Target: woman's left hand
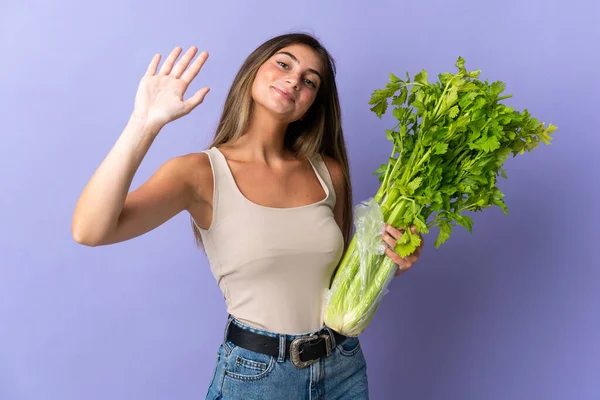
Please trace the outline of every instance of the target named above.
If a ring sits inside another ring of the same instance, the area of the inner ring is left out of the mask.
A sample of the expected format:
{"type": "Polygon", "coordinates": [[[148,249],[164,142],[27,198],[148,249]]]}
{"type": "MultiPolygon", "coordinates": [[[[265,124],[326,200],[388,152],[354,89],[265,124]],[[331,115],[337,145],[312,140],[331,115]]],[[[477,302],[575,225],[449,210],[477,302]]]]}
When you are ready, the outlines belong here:
{"type": "MultiPolygon", "coordinates": [[[[385,224],[385,230],[381,236],[388,245],[385,250],[386,255],[391,258],[398,267],[395,276],[398,276],[413,266],[417,261],[424,245],[424,240],[421,234],[418,234],[421,240],[420,244],[413,253],[408,255],[404,258],[397,254],[394,250],[398,240],[402,235],[402,231],[386,223],[385,224]]],[[[411,232],[417,235],[416,228],[413,224],[411,227],[411,232]]]]}

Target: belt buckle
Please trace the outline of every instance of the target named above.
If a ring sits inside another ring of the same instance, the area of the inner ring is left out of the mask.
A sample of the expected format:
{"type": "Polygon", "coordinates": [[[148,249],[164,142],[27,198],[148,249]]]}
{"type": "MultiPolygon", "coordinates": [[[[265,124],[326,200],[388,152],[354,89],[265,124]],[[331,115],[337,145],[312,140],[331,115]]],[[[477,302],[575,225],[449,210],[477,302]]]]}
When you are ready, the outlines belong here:
{"type": "Polygon", "coordinates": [[[300,358],[300,346],[304,343],[308,342],[322,338],[325,340],[326,352],[326,356],[332,355],[331,337],[327,334],[321,334],[319,335],[313,335],[306,337],[300,337],[293,340],[290,345],[290,357],[292,364],[298,368],[304,368],[311,365],[319,360],[319,358],[312,360],[302,361],[300,358]]]}

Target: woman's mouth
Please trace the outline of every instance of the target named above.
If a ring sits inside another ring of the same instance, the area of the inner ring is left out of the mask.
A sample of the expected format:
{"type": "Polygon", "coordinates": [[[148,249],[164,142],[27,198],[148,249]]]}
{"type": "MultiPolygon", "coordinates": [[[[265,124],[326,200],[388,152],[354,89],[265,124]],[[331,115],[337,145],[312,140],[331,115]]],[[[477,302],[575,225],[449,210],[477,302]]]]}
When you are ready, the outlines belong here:
{"type": "Polygon", "coordinates": [[[281,96],[288,100],[288,101],[293,102],[295,102],[294,101],[291,97],[281,90],[275,87],[272,88],[281,96]]]}

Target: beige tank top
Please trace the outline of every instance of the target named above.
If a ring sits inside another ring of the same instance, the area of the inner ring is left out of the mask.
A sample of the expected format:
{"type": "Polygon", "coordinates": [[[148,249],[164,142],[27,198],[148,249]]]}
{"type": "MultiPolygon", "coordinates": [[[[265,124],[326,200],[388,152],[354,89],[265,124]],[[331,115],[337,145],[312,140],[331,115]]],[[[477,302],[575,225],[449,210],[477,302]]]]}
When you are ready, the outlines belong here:
{"type": "Polygon", "coordinates": [[[341,259],[344,245],[343,235],[336,222],[333,213],[336,197],[329,172],[321,156],[317,154],[309,160],[326,194],[325,198],[313,204],[290,208],[275,208],[259,205],[246,198],[238,188],[225,157],[216,146],[202,152],[208,154],[212,168],[214,183],[212,223],[208,230],[199,228],[211,270],[224,296],[228,313],[250,326],[279,333],[297,334],[315,331],[323,327],[323,314],[328,286],[333,272],[341,259]]]}

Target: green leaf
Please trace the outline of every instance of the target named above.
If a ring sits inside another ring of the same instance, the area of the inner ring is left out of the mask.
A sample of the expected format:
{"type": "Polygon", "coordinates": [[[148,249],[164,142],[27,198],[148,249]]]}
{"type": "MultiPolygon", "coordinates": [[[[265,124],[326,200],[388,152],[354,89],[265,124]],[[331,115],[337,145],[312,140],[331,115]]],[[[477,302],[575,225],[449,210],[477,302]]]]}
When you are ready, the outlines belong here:
{"type": "Polygon", "coordinates": [[[394,109],[393,113],[394,117],[401,121],[405,118],[406,113],[409,112],[408,109],[402,107],[398,107],[394,109]]]}
{"type": "Polygon", "coordinates": [[[477,70],[472,71],[468,73],[468,76],[471,78],[475,78],[479,77],[481,70],[477,69],[477,70]]]}
{"type": "Polygon", "coordinates": [[[425,109],[425,105],[421,102],[417,100],[415,100],[412,104],[412,106],[418,109],[425,109]]]}
{"type": "Polygon", "coordinates": [[[416,177],[409,183],[407,188],[408,194],[408,195],[412,195],[420,186],[423,180],[421,177],[416,177]]]}
{"type": "Polygon", "coordinates": [[[382,101],[382,102],[376,104],[374,107],[370,108],[371,111],[375,112],[378,117],[381,118],[383,114],[385,114],[387,110],[388,104],[386,101],[382,101]]]}
{"type": "Polygon", "coordinates": [[[447,152],[448,148],[448,143],[444,142],[438,142],[433,146],[434,148],[434,154],[443,154],[447,152]]]}
{"type": "Polygon", "coordinates": [[[389,89],[378,89],[374,91],[369,102],[369,104],[375,104],[385,100],[387,101],[387,99],[394,95],[397,90],[397,87],[396,89],[392,89],[388,88],[389,89]]]}
{"type": "MultiPolygon", "coordinates": [[[[421,239],[418,235],[411,232],[410,229],[405,229],[402,234],[395,247],[394,246],[394,251],[402,257],[405,257],[413,253],[421,243],[421,239]]],[[[411,224],[406,224],[407,227],[411,224]]]]}
{"type": "Polygon", "coordinates": [[[455,66],[459,69],[459,73],[466,73],[465,66],[464,68],[465,60],[461,57],[459,56],[456,62],[455,66]]]}
{"type": "Polygon", "coordinates": [[[386,139],[392,141],[393,141],[396,135],[396,132],[392,131],[393,130],[386,129],[386,139]]]}
{"type": "Polygon", "coordinates": [[[406,101],[408,93],[408,89],[405,87],[404,86],[401,90],[401,95],[400,93],[399,100],[400,104],[404,104],[406,101]]]}
{"type": "Polygon", "coordinates": [[[449,110],[448,115],[452,118],[454,118],[458,115],[459,111],[459,107],[455,105],[449,110]]]}
{"type": "Polygon", "coordinates": [[[466,228],[471,234],[472,232],[472,226],[473,222],[471,218],[468,216],[457,214],[455,214],[455,218],[457,223],[462,226],[466,228]]]}
{"type": "Polygon", "coordinates": [[[457,90],[456,88],[451,88],[448,92],[448,93],[445,99],[444,99],[442,112],[443,112],[448,109],[456,103],[458,99],[458,95],[457,90]]]}
{"type": "Polygon", "coordinates": [[[378,169],[373,172],[374,175],[378,175],[384,173],[387,169],[387,164],[381,164],[381,165],[378,169]]]}
{"type": "Polygon", "coordinates": [[[403,81],[392,73],[388,74],[390,75],[390,81],[394,83],[402,82],[403,81]]]}
{"type": "Polygon", "coordinates": [[[421,72],[416,75],[415,76],[415,82],[422,83],[420,84],[427,85],[428,83],[428,73],[423,69],[421,72]]]}
{"type": "Polygon", "coordinates": [[[496,96],[502,93],[505,89],[506,85],[504,82],[500,81],[497,81],[493,83],[492,84],[490,87],[491,92],[496,96]]]}
{"type": "Polygon", "coordinates": [[[388,99],[394,95],[401,85],[398,83],[386,83],[386,89],[378,89],[373,92],[368,104],[372,104],[375,105],[369,109],[376,113],[379,118],[387,111],[388,103],[388,99]]]}
{"type": "Polygon", "coordinates": [[[497,138],[495,137],[491,137],[487,138],[481,138],[481,139],[477,141],[477,143],[482,150],[486,152],[491,152],[499,148],[500,144],[497,138]]]}
{"type": "Polygon", "coordinates": [[[424,234],[428,233],[429,231],[426,223],[423,219],[418,216],[417,216],[414,221],[414,224],[416,228],[417,232],[424,234]]]}
{"type": "Polygon", "coordinates": [[[441,220],[439,225],[440,231],[434,245],[437,249],[438,248],[449,238],[452,232],[452,227],[447,221],[443,220],[441,220]]]}

